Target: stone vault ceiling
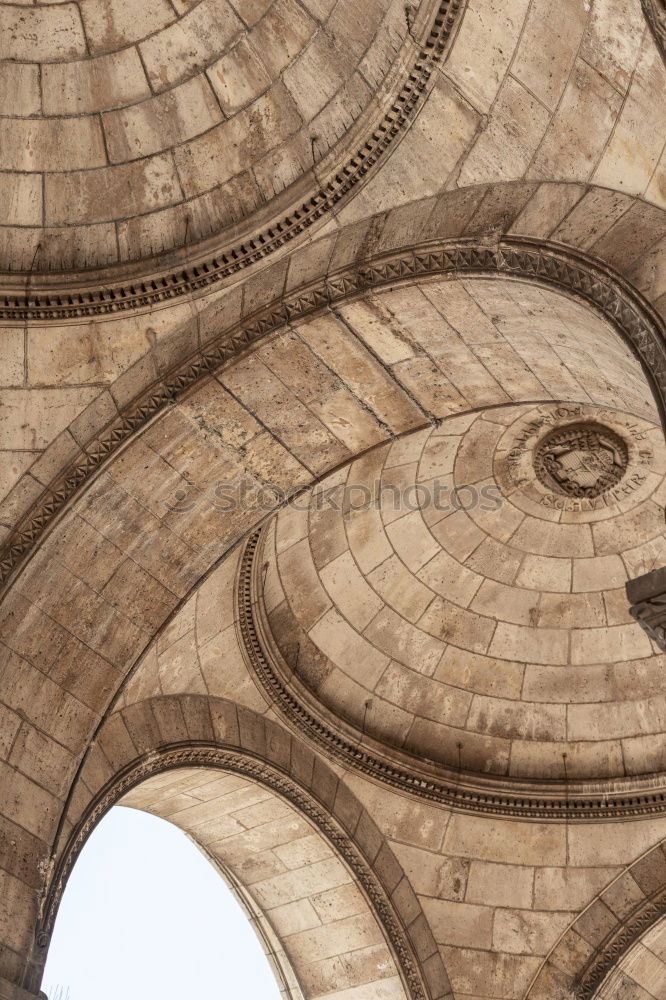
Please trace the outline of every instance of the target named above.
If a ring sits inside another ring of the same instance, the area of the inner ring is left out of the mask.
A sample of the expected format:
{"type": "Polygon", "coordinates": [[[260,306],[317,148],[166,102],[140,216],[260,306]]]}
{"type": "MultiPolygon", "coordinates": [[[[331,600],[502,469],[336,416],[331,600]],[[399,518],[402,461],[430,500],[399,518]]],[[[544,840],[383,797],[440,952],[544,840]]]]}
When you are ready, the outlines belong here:
{"type": "MultiPolygon", "coordinates": [[[[46,271],[71,272],[42,282],[51,292],[91,281],[96,292],[110,284],[119,296],[126,281],[162,274],[172,281],[175,267],[206,264],[206,274],[225,272],[220,258],[252,264],[333,215],[333,209],[371,179],[357,204],[377,211],[409,196],[503,180],[590,182],[664,205],[663,106],[649,97],[664,86],[664,66],[639,4],[568,0],[565,32],[554,7],[547,3],[428,0],[406,6],[396,0],[368,0],[359,19],[352,0],[136,0],[81,0],[77,3],[0,4],[1,84],[7,97],[0,125],[0,271],[33,273],[33,288],[46,271]],[[393,153],[409,130],[411,139],[399,156],[393,153]],[[101,271],[118,264],[113,278],[101,271]]],[[[3,282],[15,293],[24,286],[6,275],[3,282]]]]}
{"type": "Polygon", "coordinates": [[[261,555],[268,565],[264,594],[268,627],[278,648],[283,675],[303,684],[332,714],[382,742],[450,767],[522,778],[563,778],[565,764],[570,777],[593,779],[657,771],[664,767],[665,704],[662,689],[664,660],[629,615],[623,583],[666,557],[663,529],[666,459],[661,428],[621,411],[581,404],[544,404],[502,407],[451,419],[375,451],[324,481],[296,506],[279,514],[261,555]],[[629,449],[615,485],[587,486],[590,457],[601,457],[589,482],[609,482],[594,472],[610,468],[612,448],[580,442],[585,428],[613,433],[629,449]],[[535,448],[554,440],[557,469],[568,461],[571,475],[544,486],[535,471],[535,448]],[[566,492],[559,483],[582,484],[590,498],[566,492]]]}
{"type": "Polygon", "coordinates": [[[666,911],[666,659],[627,613],[626,580],[666,562],[666,325],[666,80],[662,0],[0,0],[0,754],[0,999],[36,1000],[59,898],[81,846],[103,812],[120,799],[179,823],[234,882],[283,968],[286,1000],[594,1000],[666,1000],[663,916],[666,911]],[[227,508],[219,491],[249,484],[249,496],[227,508]]]}
{"type": "MultiPolygon", "coordinates": [[[[75,261],[88,267],[151,256],[235,226],[315,168],[330,172],[331,154],[374,100],[381,109],[387,76],[396,59],[413,60],[404,5],[396,0],[364,0],[362,18],[350,0],[135,0],[82,0],[76,3],[0,4],[0,86],[5,96],[0,132],[2,198],[5,202],[2,263],[5,268],[41,270],[75,261]],[[401,55],[407,37],[409,56],[401,55]]],[[[409,14],[417,30],[429,29],[436,3],[428,0],[409,14]]],[[[311,176],[299,196],[307,197],[318,182],[311,176]]],[[[374,107],[370,132],[381,113],[374,107]]]]}
{"type": "MultiPolygon", "coordinates": [[[[664,702],[660,687],[664,661],[629,615],[623,584],[664,557],[663,504],[666,455],[654,408],[634,359],[603,325],[572,301],[515,282],[505,287],[484,280],[462,283],[435,281],[357,298],[338,309],[336,318],[391,368],[404,387],[449,417],[401,439],[372,449],[328,477],[279,513],[253,559],[260,571],[255,620],[266,655],[286,689],[296,688],[329,722],[340,719],[386,746],[447,767],[523,779],[599,779],[651,773],[663,767],[664,702]],[[430,368],[421,352],[444,368],[430,368]]],[[[261,355],[270,368],[299,379],[285,359],[298,357],[303,339],[331,361],[330,321],[299,324],[279,347],[268,344],[261,355]]],[[[341,438],[366,434],[365,417],[328,390],[323,369],[309,403],[341,438]]],[[[269,384],[261,366],[249,364],[243,370],[256,389],[269,384]]],[[[397,409],[374,393],[371,405],[393,420],[397,409]]],[[[237,377],[234,391],[247,391],[237,377]]]]}

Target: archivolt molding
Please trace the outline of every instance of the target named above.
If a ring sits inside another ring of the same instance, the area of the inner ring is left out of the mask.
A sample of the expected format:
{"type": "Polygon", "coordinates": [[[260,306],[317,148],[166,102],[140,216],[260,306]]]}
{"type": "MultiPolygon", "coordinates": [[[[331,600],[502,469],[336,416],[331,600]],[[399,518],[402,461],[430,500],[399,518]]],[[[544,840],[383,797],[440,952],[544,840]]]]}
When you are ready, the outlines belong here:
{"type": "Polygon", "coordinates": [[[666,888],[662,887],[650,898],[636,908],[622,925],[604,939],[603,945],[596,950],[580,974],[580,980],[575,991],[582,1000],[591,1000],[608,974],[630,947],[666,913],[666,888]]]}
{"type": "Polygon", "coordinates": [[[656,42],[664,58],[666,59],[666,5],[665,0],[641,0],[643,10],[656,42]]]}
{"type": "Polygon", "coordinates": [[[215,373],[266,337],[291,322],[320,313],[335,304],[372,289],[434,277],[445,278],[491,276],[536,282],[574,297],[595,310],[614,327],[640,361],[658,406],[662,424],[666,428],[666,335],[663,321],[642,296],[616,272],[586,255],[557,245],[508,236],[490,247],[476,240],[432,241],[395,252],[380,254],[304,285],[218,335],[204,348],[164,375],[126,407],[119,417],[85,445],[85,457],[69,467],[42,495],[35,506],[22,518],[0,551],[0,585],[5,585],[68,503],[118,449],[199,380],[215,373]]]}
{"type": "Polygon", "coordinates": [[[434,997],[421,972],[406,930],[396,911],[388,892],[351,836],[304,788],[287,775],[248,752],[207,744],[170,745],[144,755],[131,763],[98,793],[69,839],[46,895],[41,923],[36,932],[36,945],[42,952],[48,945],[67,880],[84,844],[98,822],[125,793],[148,778],[169,770],[198,766],[219,769],[249,778],[271,789],[293,805],[317,827],[347,864],[365,895],[389,942],[409,997],[413,1000],[429,1000],[434,997]]]}
{"type": "Polygon", "coordinates": [[[588,782],[542,782],[483,776],[463,771],[454,771],[432,763],[427,766],[416,757],[385,745],[343,722],[325,709],[288,670],[270,633],[263,607],[262,554],[265,531],[263,526],[248,539],[240,561],[236,589],[239,639],[248,665],[258,684],[289,725],[331,759],[399,790],[456,810],[483,814],[554,820],[610,820],[666,813],[666,777],[588,782]]]}
{"type": "Polygon", "coordinates": [[[591,1000],[607,976],[626,952],[660,919],[666,914],[666,842],[662,842],[650,850],[630,866],[587,907],[563,935],[548,955],[526,994],[526,1000],[550,1000],[554,996],[570,997],[579,1000],[591,1000]],[[623,900],[634,900],[639,895],[639,900],[626,914],[623,900]],[[619,917],[614,908],[615,900],[625,915],[619,917]]]}
{"type": "MultiPolygon", "coordinates": [[[[133,269],[106,271],[91,277],[85,285],[68,286],[65,274],[52,277],[24,275],[21,286],[17,287],[16,274],[0,274],[0,321],[58,321],[114,314],[153,306],[210,288],[268,257],[324,217],[364,180],[370,172],[403,135],[416,113],[461,18],[466,0],[440,0],[425,41],[419,48],[416,59],[387,98],[375,98],[374,105],[385,109],[387,101],[391,103],[381,118],[363,126],[370,131],[362,135],[354,129],[356,149],[342,166],[337,162],[325,178],[313,171],[311,176],[317,187],[310,193],[298,191],[299,200],[262,230],[249,232],[242,242],[195,254],[180,252],[187,266],[140,275],[133,269]]],[[[407,41],[415,41],[410,30],[407,41]]]]}

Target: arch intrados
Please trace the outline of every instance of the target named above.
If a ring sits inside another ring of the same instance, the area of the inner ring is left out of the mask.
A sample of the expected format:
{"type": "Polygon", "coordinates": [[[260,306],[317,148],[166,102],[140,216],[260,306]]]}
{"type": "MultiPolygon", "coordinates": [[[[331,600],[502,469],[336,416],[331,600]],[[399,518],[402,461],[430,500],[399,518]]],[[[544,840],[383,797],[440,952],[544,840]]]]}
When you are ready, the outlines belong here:
{"type": "MultiPolygon", "coordinates": [[[[116,926],[109,926],[109,915],[103,911],[107,908],[106,890],[115,896],[115,906],[132,909],[136,907],[133,926],[141,933],[142,928],[137,926],[136,916],[152,918],[159,924],[170,919],[174,925],[166,934],[172,944],[178,941],[184,925],[190,911],[197,909],[198,897],[193,893],[188,879],[183,883],[182,872],[176,871],[182,863],[189,874],[193,851],[202,856],[215,873],[212,880],[208,874],[208,891],[211,898],[208,903],[208,917],[214,900],[222,904],[223,922],[214,922],[210,930],[224,938],[230,921],[237,922],[238,910],[215,895],[214,876],[222,880],[250,927],[270,969],[281,1000],[306,1000],[293,967],[272,925],[243,884],[235,877],[230,868],[193,833],[165,817],[157,809],[143,808],[138,802],[121,800],[112,807],[112,811],[118,806],[128,807],[123,812],[131,814],[124,819],[120,818],[120,828],[130,838],[118,845],[115,837],[110,841],[110,832],[117,834],[118,825],[112,822],[103,835],[107,846],[114,846],[116,864],[104,872],[103,894],[91,897],[84,892],[82,900],[78,898],[83,872],[78,872],[78,892],[69,900],[70,908],[68,919],[70,929],[73,920],[79,923],[99,922],[111,931],[111,940],[96,934],[97,942],[91,942],[89,933],[83,935],[85,945],[92,944],[99,959],[105,964],[109,959],[116,963],[115,977],[118,981],[133,973],[133,962],[128,963],[122,947],[126,933],[118,937],[116,926]],[[172,875],[175,871],[178,888],[176,899],[179,905],[176,909],[167,905],[164,911],[157,909],[151,895],[155,880],[149,876],[147,884],[133,878],[141,871],[131,856],[135,851],[134,835],[138,834],[140,859],[147,860],[151,855],[152,836],[160,833],[160,827],[173,826],[185,835],[189,844],[174,842],[164,829],[157,838],[161,860],[160,880],[173,899],[172,875]],[[136,823],[140,812],[147,812],[158,821],[157,829],[152,823],[146,827],[136,823]],[[109,877],[114,878],[117,867],[120,869],[117,885],[109,884],[109,877]],[[132,874],[131,878],[125,868],[125,859],[132,874]],[[120,944],[120,955],[114,950],[120,944]]],[[[171,966],[176,974],[189,978],[190,967],[186,959],[198,960],[200,947],[208,947],[212,943],[209,936],[205,945],[194,943],[190,934],[189,947],[185,955],[177,948],[171,959],[171,966]]],[[[230,960],[237,977],[242,970],[238,963],[243,958],[240,952],[234,968],[234,953],[229,953],[228,941],[222,948],[227,957],[223,963],[218,956],[218,974],[225,977],[225,961],[230,960]]],[[[144,960],[148,965],[161,960],[159,941],[148,935],[152,948],[147,953],[142,945],[144,960]]],[[[74,976],[83,945],[78,939],[74,952],[69,948],[67,952],[74,976]]],[[[222,772],[201,767],[197,772],[201,781],[216,779],[222,772]]],[[[177,780],[176,776],[190,774],[182,768],[159,773],[156,777],[177,780]]],[[[59,927],[60,911],[59,906],[54,925],[59,947],[63,942],[64,927],[59,927]]],[[[106,813],[90,833],[95,838],[99,824],[113,818],[106,813]]],[[[155,779],[147,778],[139,784],[139,790],[149,787],[155,779]]],[[[62,896],[67,910],[67,899],[70,886],[69,881],[62,896]]],[[[51,951],[49,946],[43,950],[47,963],[45,975],[49,975],[47,951],[51,951]]],[[[89,874],[92,857],[88,857],[85,869],[89,874]]],[[[56,964],[62,968],[63,955],[59,954],[56,964]]],[[[80,851],[72,870],[76,870],[80,851]]],[[[41,1000],[46,996],[41,991],[38,995],[41,1000]]],[[[87,839],[83,846],[84,852],[88,845],[87,839]]],[[[186,787],[191,787],[192,782],[186,783],[186,787]]]]}
{"type": "Polygon", "coordinates": [[[390,948],[384,940],[374,946],[382,952],[371,965],[353,959],[363,952],[368,932],[376,935],[380,927],[362,891],[359,905],[357,884],[347,867],[340,873],[340,858],[322,829],[269,783],[250,777],[239,767],[232,770],[206,765],[190,769],[184,765],[146,777],[119,799],[119,805],[147,811],[178,827],[193,841],[239,899],[289,1000],[313,1000],[327,993],[331,976],[321,972],[317,951],[329,936],[336,940],[345,922],[349,943],[342,949],[333,947],[328,961],[350,957],[345,988],[362,990],[388,979],[394,988],[398,975],[390,948]],[[330,909],[347,908],[331,918],[320,899],[328,897],[330,909]],[[379,963],[385,967],[383,980],[375,979],[372,974],[379,963]]]}
{"type": "MultiPolygon", "coordinates": [[[[496,278],[534,283],[576,299],[607,322],[638,360],[657,407],[662,426],[666,431],[666,324],[644,297],[617,272],[587,255],[558,244],[507,235],[490,246],[485,240],[433,240],[391,252],[381,251],[329,274],[325,265],[320,276],[283,295],[287,277],[278,265],[279,293],[263,308],[228,326],[199,350],[174,366],[121,409],[117,417],[83,446],[79,458],[53,479],[33,506],[22,516],[0,551],[0,586],[6,586],[46,532],[79,493],[89,485],[113,455],[203,379],[249,353],[271,335],[298,319],[316,317],[332,306],[373,290],[430,278],[496,278]]],[[[34,488],[34,479],[28,471],[20,482],[29,480],[34,488]]]]}
{"type": "Polygon", "coordinates": [[[282,1000],[305,1000],[301,987],[291,962],[286,954],[279,937],[275,930],[246,888],[232,873],[228,866],[224,866],[217,857],[194,838],[192,838],[201,852],[217,872],[218,871],[244,912],[249,923],[257,937],[270,967],[275,977],[282,1000]]]}
{"type": "Polygon", "coordinates": [[[59,904],[69,875],[88,836],[112,806],[152,777],[185,768],[201,767],[250,779],[284,800],[314,827],[349,871],[355,884],[359,887],[382,931],[409,1000],[436,1000],[450,994],[450,985],[435,943],[417,899],[394,854],[363,806],[328,766],[274,722],[224,700],[203,696],[169,696],[155,698],[112,715],[91,747],[70,795],[53,856],[50,878],[42,899],[29,987],[36,990],[59,904]]]}

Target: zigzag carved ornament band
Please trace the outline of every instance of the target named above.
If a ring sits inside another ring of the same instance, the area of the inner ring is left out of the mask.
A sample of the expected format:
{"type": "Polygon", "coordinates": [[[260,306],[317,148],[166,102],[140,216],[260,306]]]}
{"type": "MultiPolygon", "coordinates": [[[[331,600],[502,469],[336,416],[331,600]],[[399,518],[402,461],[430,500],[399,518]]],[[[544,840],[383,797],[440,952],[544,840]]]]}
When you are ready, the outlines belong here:
{"type": "Polygon", "coordinates": [[[68,503],[119,447],[199,380],[230,364],[234,358],[292,321],[325,311],[328,307],[369,290],[432,277],[445,278],[491,276],[531,281],[564,292],[587,304],[613,326],[640,361],[657,403],[662,423],[666,428],[666,333],[662,319],[628,282],[590,257],[553,244],[508,237],[491,248],[475,240],[433,241],[389,254],[382,254],[303,286],[221,334],[209,344],[163,376],[130,403],[119,417],[108,425],[98,437],[86,443],[84,460],[72,465],[44,492],[32,509],[21,520],[0,551],[0,584],[6,583],[68,503]]]}
{"type": "Polygon", "coordinates": [[[44,903],[41,921],[36,933],[36,943],[41,950],[47,947],[68,877],[89,835],[108,810],[129,790],[151,777],[178,768],[205,767],[220,769],[249,778],[277,793],[311,821],[324,836],[347,865],[363,891],[388,940],[408,996],[413,1000],[428,1000],[430,993],[420,972],[419,965],[402,923],[384,887],[359,848],[342,828],[316,800],[287,775],[250,754],[206,744],[198,745],[187,744],[154,751],[132,764],[108,783],[91,804],[81,822],[73,832],[51,882],[44,903]]]}
{"type": "Polygon", "coordinates": [[[591,1000],[600,985],[622,956],[660,919],[666,914],[666,887],[661,887],[652,897],[637,906],[617,929],[610,933],[600,944],[577,977],[575,986],[576,996],[580,1000],[591,1000]]]}
{"type": "MultiPolygon", "coordinates": [[[[370,172],[403,135],[419,109],[462,16],[466,0],[440,0],[412,64],[389,93],[376,99],[373,105],[389,106],[381,118],[360,123],[361,135],[355,131],[349,141],[356,144],[354,153],[340,166],[339,160],[324,178],[319,171],[311,177],[318,187],[310,193],[298,192],[298,202],[291,202],[285,214],[261,231],[249,232],[242,243],[224,246],[216,252],[195,256],[190,251],[180,250],[186,266],[171,270],[155,270],[154,260],[149,276],[137,277],[136,268],[119,276],[118,269],[91,275],[89,282],[76,288],[64,287],[66,275],[23,275],[20,288],[16,288],[17,274],[0,273],[0,309],[0,320],[45,322],[99,316],[146,308],[208,289],[274,253],[326,215],[368,176],[370,172]]],[[[414,40],[411,30],[406,38],[413,54],[414,40]]]]}
{"type": "Polygon", "coordinates": [[[616,996],[601,987],[618,966],[621,960],[666,915],[665,842],[661,841],[647,851],[613,879],[567,928],[546,956],[525,994],[525,1000],[551,1000],[555,996],[572,1000],[589,1000],[598,995],[616,996]],[[613,901],[624,900],[621,907],[614,906],[607,894],[612,894],[613,901]]]}
{"type": "Polygon", "coordinates": [[[263,605],[262,551],[266,531],[264,526],[248,539],[240,562],[236,587],[238,634],[247,664],[262,689],[290,727],[319,748],[328,759],[352,768],[380,782],[452,809],[484,814],[555,820],[612,820],[666,813],[666,777],[587,782],[575,781],[564,784],[484,776],[445,768],[430,762],[427,771],[419,759],[377,741],[333,716],[312,696],[281,667],[282,657],[271,638],[263,605]]]}

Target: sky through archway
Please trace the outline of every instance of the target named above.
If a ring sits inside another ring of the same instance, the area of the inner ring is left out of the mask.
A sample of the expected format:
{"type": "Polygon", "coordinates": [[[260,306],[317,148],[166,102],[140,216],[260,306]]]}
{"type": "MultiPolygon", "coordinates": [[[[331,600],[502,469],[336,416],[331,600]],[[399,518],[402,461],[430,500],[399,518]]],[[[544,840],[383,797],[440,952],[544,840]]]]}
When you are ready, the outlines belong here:
{"type": "Polygon", "coordinates": [[[185,996],[227,1000],[250,996],[254,1000],[280,1000],[278,985],[260,943],[243,910],[217,871],[181,830],[161,818],[131,808],[115,807],[105,816],[86,843],[71,874],[56,921],[42,986],[50,1000],[143,1000],[153,997],[163,1000],[181,1000],[185,996]]]}

